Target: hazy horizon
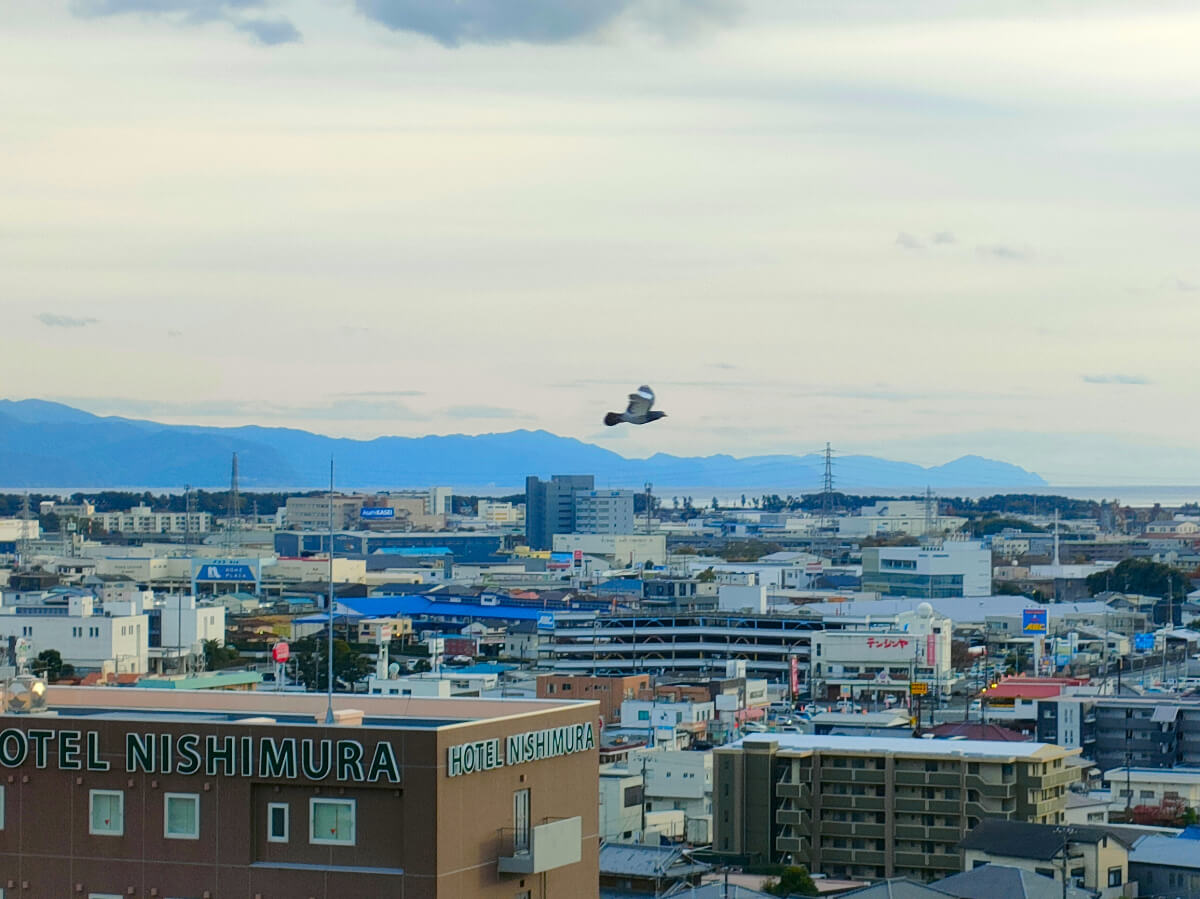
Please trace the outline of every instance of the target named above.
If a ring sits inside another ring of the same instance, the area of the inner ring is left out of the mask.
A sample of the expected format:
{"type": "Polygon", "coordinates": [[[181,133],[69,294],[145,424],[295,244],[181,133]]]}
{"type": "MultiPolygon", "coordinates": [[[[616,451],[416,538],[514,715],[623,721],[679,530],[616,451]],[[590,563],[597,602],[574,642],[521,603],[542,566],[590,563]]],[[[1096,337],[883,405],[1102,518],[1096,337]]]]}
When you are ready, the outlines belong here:
{"type": "Polygon", "coordinates": [[[633,455],[817,453],[824,447],[930,466],[971,453],[1016,464],[1054,483],[1186,484],[1200,467],[1191,408],[1193,334],[1200,323],[1196,149],[1200,10],[1190,3],[885,0],[596,0],[588,3],[377,0],[13,0],[3,9],[6,121],[0,133],[0,185],[7,202],[0,240],[8,350],[0,359],[0,381],[9,395],[44,397],[97,412],[176,423],[284,425],[346,437],[543,429],[633,455]],[[603,429],[600,419],[640,383],[653,385],[669,418],[648,427],[603,429]]]}

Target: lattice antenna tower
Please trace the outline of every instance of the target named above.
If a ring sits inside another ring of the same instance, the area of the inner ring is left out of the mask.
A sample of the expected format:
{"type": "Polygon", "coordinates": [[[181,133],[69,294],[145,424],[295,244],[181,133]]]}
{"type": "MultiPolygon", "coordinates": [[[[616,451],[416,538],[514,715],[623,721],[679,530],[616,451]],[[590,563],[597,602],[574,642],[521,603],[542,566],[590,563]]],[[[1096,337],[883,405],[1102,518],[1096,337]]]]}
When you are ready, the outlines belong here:
{"type": "Polygon", "coordinates": [[[931,487],[927,486],[924,501],[924,529],[923,533],[927,535],[931,532],[936,515],[931,487]]]}
{"type": "Polygon", "coordinates": [[[832,458],[833,460],[833,453],[830,443],[827,441],[824,453],[824,469],[822,499],[822,519],[821,526],[822,530],[832,530],[835,524],[833,519],[834,505],[833,489],[834,485],[832,458]]]}
{"type": "Polygon", "coordinates": [[[189,483],[185,488],[185,553],[190,556],[192,539],[191,538],[191,525],[194,508],[194,500],[192,492],[192,488],[189,483]]]}
{"type": "Polygon", "coordinates": [[[651,534],[651,525],[653,504],[652,497],[652,482],[645,482],[645,511],[646,517],[645,530],[646,534],[651,534]]]}

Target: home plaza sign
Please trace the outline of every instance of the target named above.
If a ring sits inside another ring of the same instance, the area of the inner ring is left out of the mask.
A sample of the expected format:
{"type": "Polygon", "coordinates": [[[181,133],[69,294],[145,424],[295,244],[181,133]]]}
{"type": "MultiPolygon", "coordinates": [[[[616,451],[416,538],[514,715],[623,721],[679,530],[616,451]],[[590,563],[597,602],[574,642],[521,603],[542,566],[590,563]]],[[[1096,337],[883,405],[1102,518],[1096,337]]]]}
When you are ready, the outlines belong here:
{"type": "Polygon", "coordinates": [[[452,777],[586,751],[595,748],[593,724],[589,722],[515,734],[505,738],[503,756],[501,752],[501,739],[497,738],[449,746],[447,776],[452,777]]]}
{"type": "MultiPolygon", "coordinates": [[[[349,783],[401,782],[400,772],[392,744],[380,739],[369,753],[357,739],[310,739],[184,734],[141,734],[130,732],[125,735],[123,769],[128,773],[255,777],[269,779],[324,781],[330,779],[349,783]]],[[[59,770],[109,771],[112,766],[102,746],[99,731],[21,729],[11,728],[0,731],[0,766],[17,769],[32,760],[37,768],[49,768],[52,760],[59,770]]]]}

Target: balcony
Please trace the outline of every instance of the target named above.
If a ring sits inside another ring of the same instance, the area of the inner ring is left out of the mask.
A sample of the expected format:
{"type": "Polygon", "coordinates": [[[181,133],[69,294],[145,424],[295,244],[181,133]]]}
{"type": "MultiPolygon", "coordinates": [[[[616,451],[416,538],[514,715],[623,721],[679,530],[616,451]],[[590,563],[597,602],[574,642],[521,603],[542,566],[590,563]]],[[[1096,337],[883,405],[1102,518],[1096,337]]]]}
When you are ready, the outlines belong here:
{"type": "Polygon", "coordinates": [[[807,841],[800,837],[795,837],[779,836],[776,841],[777,851],[791,853],[803,853],[807,852],[807,841]]]}
{"type": "Polygon", "coordinates": [[[807,835],[810,832],[809,827],[809,814],[806,810],[784,809],[780,809],[776,811],[776,823],[780,824],[791,825],[794,832],[802,833],[807,835]]]}
{"type": "Polygon", "coordinates": [[[1032,775],[1025,778],[1022,785],[1032,789],[1047,789],[1059,786],[1068,786],[1078,781],[1082,775],[1082,770],[1077,767],[1064,767],[1056,771],[1051,771],[1043,775],[1032,775]]]}
{"type": "Polygon", "coordinates": [[[499,873],[526,874],[542,873],[581,861],[582,819],[577,816],[547,822],[533,827],[529,832],[528,847],[517,849],[515,840],[516,832],[514,828],[504,828],[501,832],[502,853],[498,859],[499,873]]]}
{"type": "Polygon", "coordinates": [[[786,783],[779,783],[776,787],[776,793],[779,798],[788,798],[808,803],[811,797],[811,789],[808,784],[786,783]]]}

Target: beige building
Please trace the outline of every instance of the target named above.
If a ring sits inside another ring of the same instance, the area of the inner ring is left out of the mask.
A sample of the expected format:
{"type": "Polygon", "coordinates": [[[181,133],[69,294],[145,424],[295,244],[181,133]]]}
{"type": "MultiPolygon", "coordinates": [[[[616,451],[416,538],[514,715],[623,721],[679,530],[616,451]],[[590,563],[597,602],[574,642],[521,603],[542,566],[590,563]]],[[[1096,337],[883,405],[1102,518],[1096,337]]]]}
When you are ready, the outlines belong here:
{"type": "Polygon", "coordinates": [[[640,566],[648,560],[657,565],[665,564],[667,560],[666,537],[660,534],[651,535],[635,534],[554,534],[552,541],[554,552],[572,552],[577,550],[586,555],[600,556],[612,559],[616,566],[640,566]]]}
{"type": "Polygon", "coordinates": [[[1062,882],[1065,876],[1068,885],[1091,891],[1102,899],[1114,899],[1137,895],[1136,886],[1129,883],[1128,863],[1129,845],[1112,829],[1095,826],[1053,826],[1016,821],[988,819],[980,823],[961,843],[964,871],[988,864],[1016,867],[1062,882]]]}
{"type": "Polygon", "coordinates": [[[1080,769],[1066,763],[1077,752],[1048,744],[778,734],[761,734],[714,750],[714,851],[746,856],[755,864],[793,863],[832,877],[876,878],[905,877],[926,881],[962,870],[958,844],[965,834],[986,817],[1057,824],[1063,820],[1067,787],[1080,778],[1080,769]]]}

